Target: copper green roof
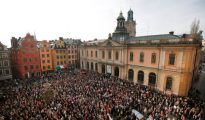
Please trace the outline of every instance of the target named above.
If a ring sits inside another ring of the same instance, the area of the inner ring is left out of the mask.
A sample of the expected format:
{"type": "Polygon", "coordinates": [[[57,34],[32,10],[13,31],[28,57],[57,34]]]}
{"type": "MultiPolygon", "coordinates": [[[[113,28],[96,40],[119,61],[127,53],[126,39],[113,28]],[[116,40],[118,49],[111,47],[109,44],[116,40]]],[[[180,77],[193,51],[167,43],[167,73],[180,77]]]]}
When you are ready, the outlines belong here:
{"type": "Polygon", "coordinates": [[[157,40],[170,39],[177,39],[181,37],[177,35],[165,34],[161,34],[163,35],[154,35],[144,36],[134,37],[130,37],[130,40],[157,40]]]}
{"type": "Polygon", "coordinates": [[[125,19],[121,11],[120,14],[117,19],[117,20],[120,19],[125,19]]]}

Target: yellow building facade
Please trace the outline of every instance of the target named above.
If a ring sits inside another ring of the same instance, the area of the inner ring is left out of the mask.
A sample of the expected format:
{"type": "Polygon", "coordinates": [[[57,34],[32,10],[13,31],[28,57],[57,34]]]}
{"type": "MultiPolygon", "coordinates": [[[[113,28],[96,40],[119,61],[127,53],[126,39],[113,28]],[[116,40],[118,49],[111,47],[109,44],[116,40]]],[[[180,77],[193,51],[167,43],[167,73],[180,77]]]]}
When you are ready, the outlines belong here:
{"type": "Polygon", "coordinates": [[[39,44],[40,53],[41,67],[41,71],[43,72],[47,72],[55,70],[53,69],[52,60],[52,51],[50,47],[48,42],[45,40],[41,41],[40,40],[38,44],[39,44]]]}
{"type": "Polygon", "coordinates": [[[56,70],[57,67],[60,66],[64,66],[66,63],[66,56],[65,52],[66,54],[66,49],[65,42],[61,39],[55,41],[55,45],[53,49],[52,50],[52,56],[53,68],[56,70]]]}
{"type": "MultiPolygon", "coordinates": [[[[200,49],[201,47],[200,42],[196,42],[196,40],[185,34],[181,36],[177,35],[174,35],[174,31],[167,34],[158,35],[142,36],[133,37],[133,34],[128,33],[124,23],[125,20],[121,12],[118,18],[117,17],[118,23],[115,31],[111,36],[110,34],[108,39],[86,42],[80,47],[80,61],[81,69],[85,69],[99,72],[100,73],[104,73],[121,78],[121,79],[148,86],[155,88],[163,92],[170,93],[182,96],[186,96],[191,86],[193,81],[197,75],[197,73],[200,55],[200,49]]],[[[132,20],[133,16],[129,17],[130,13],[128,15],[129,20],[132,20]]],[[[136,33],[134,29],[132,33],[136,33]]]]}

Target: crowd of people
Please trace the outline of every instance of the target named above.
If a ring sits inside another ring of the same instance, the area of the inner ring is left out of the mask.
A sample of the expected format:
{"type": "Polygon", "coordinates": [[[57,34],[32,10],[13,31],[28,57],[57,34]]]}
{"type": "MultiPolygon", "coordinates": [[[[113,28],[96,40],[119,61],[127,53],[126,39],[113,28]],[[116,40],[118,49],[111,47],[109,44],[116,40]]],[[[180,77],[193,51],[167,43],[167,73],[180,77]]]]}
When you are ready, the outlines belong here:
{"type": "Polygon", "coordinates": [[[9,119],[14,120],[110,120],[108,119],[117,120],[134,120],[138,119],[136,115],[132,113],[133,109],[138,111],[144,115],[144,119],[155,120],[165,120],[169,119],[184,120],[201,120],[204,113],[204,101],[198,98],[185,97],[181,97],[174,95],[167,95],[149,87],[141,85],[135,84],[131,82],[114,77],[108,77],[103,74],[87,71],[85,75],[76,70],[75,74],[59,73],[54,73],[48,76],[43,76],[31,82],[23,82],[9,86],[5,98],[5,100],[0,102],[0,113],[4,118],[5,120],[9,119]]]}

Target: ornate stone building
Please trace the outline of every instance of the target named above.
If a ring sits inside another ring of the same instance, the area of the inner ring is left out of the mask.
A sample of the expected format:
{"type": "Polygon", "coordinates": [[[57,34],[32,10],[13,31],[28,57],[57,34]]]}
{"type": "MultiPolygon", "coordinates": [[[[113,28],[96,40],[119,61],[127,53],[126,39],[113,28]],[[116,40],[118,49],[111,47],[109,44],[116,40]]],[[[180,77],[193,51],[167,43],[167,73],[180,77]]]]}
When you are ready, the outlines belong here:
{"type": "Polygon", "coordinates": [[[144,36],[135,36],[135,28],[136,22],[131,20],[133,20],[133,12],[130,10],[128,13],[128,20],[126,21],[121,12],[117,20],[117,25],[116,29],[112,35],[113,36],[109,35],[108,39],[91,41],[89,42],[84,42],[80,48],[80,61],[81,69],[85,69],[95,71],[112,75],[120,78],[126,80],[152,87],[164,92],[170,93],[182,96],[186,96],[191,86],[193,81],[197,75],[201,47],[201,43],[197,42],[188,35],[185,34],[181,35],[175,35],[173,31],[167,34],[154,35],[144,36]],[[127,21],[133,21],[128,25],[127,21]],[[129,25],[134,25],[132,27],[129,25]]]}
{"type": "Polygon", "coordinates": [[[0,81],[8,80],[12,79],[11,65],[10,60],[10,53],[6,46],[4,45],[0,42],[0,81]]]}

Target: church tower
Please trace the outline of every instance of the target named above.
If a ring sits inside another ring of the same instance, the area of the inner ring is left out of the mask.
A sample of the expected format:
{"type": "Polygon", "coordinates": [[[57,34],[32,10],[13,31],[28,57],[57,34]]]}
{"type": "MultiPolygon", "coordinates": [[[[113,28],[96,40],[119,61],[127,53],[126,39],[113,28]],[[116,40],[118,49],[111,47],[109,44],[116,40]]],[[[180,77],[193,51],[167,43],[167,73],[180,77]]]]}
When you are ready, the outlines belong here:
{"type": "Polygon", "coordinates": [[[112,39],[117,40],[123,41],[127,39],[129,35],[125,26],[125,19],[122,13],[121,11],[117,19],[117,26],[114,33],[112,35],[112,39]]]}
{"type": "Polygon", "coordinates": [[[125,22],[125,26],[127,29],[128,34],[129,32],[129,36],[135,37],[136,35],[136,23],[133,19],[133,11],[130,9],[128,12],[127,22],[126,20],[125,22]]]}

